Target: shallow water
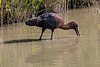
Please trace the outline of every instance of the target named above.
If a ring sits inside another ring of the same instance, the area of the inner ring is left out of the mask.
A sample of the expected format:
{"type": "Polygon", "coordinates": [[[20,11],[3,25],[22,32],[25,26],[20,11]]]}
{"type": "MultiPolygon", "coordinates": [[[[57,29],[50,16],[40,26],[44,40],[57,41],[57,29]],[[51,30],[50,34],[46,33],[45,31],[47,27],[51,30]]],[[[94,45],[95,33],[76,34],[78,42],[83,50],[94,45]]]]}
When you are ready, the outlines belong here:
{"type": "Polygon", "coordinates": [[[53,40],[50,40],[51,31],[50,30],[46,30],[43,36],[43,40],[40,41],[38,40],[40,36],[41,32],[41,28],[33,27],[29,27],[27,26],[23,23],[18,24],[8,25],[4,27],[0,28],[0,67],[100,67],[100,36],[99,38],[100,32],[100,14],[96,7],[92,7],[90,8],[86,8],[69,10],[66,18],[67,20],[68,21],[64,23],[66,23],[70,21],[76,21],[77,24],[78,22],[79,27],[79,31],[81,35],[80,37],[77,37],[74,30],[70,30],[64,31],[66,30],[57,29],[55,30],[53,40]]]}

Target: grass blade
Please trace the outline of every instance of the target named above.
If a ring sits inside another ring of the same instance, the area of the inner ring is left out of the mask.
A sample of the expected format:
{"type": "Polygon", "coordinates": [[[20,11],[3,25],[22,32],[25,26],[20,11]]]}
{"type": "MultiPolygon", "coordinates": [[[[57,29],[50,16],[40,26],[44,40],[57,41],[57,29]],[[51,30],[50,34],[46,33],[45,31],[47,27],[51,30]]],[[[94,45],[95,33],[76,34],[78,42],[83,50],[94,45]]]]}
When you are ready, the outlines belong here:
{"type": "Polygon", "coordinates": [[[1,0],[0,1],[0,9],[1,7],[1,0]]]}

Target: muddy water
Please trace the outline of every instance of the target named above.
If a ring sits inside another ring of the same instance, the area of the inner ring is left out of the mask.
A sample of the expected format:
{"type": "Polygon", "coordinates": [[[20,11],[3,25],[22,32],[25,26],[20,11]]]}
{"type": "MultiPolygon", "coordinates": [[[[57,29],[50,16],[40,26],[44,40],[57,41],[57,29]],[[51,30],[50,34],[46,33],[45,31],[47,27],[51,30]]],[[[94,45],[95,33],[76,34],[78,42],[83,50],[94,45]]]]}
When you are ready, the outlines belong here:
{"type": "Polygon", "coordinates": [[[0,67],[100,67],[100,36],[99,38],[100,32],[100,12],[96,10],[98,9],[96,7],[92,7],[90,8],[85,8],[79,9],[69,10],[66,18],[68,20],[64,23],[68,23],[70,21],[77,21],[75,22],[79,24],[79,29],[81,36],[79,37],[77,37],[74,31],[75,30],[69,30],[65,31],[65,30],[56,29],[54,33],[54,39],[52,40],[50,40],[51,31],[50,30],[46,30],[43,36],[43,40],[40,41],[38,40],[40,36],[41,32],[41,28],[33,27],[29,27],[27,26],[23,23],[18,24],[8,25],[4,27],[0,28],[0,67]]]}

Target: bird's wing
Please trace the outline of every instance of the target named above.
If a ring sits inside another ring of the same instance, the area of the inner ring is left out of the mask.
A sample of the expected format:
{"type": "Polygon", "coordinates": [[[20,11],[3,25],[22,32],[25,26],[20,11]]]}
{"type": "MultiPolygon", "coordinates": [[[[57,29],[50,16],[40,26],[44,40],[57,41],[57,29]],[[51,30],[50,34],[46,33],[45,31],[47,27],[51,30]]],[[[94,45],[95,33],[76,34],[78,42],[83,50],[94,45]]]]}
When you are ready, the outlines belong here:
{"type": "Polygon", "coordinates": [[[52,15],[47,13],[47,14],[40,15],[38,18],[39,19],[38,22],[38,26],[47,28],[52,29],[53,29],[57,27],[59,25],[60,21],[55,19],[52,15]]]}

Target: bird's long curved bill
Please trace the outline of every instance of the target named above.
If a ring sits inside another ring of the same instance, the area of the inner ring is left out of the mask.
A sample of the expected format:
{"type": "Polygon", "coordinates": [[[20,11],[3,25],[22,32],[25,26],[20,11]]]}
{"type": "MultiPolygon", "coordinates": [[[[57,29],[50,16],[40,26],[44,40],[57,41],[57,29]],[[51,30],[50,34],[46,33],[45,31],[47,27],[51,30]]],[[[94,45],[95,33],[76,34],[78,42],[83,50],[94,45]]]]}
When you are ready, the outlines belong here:
{"type": "Polygon", "coordinates": [[[78,30],[78,26],[75,30],[75,31],[78,37],[79,35],[80,37],[80,34],[78,30]]]}

